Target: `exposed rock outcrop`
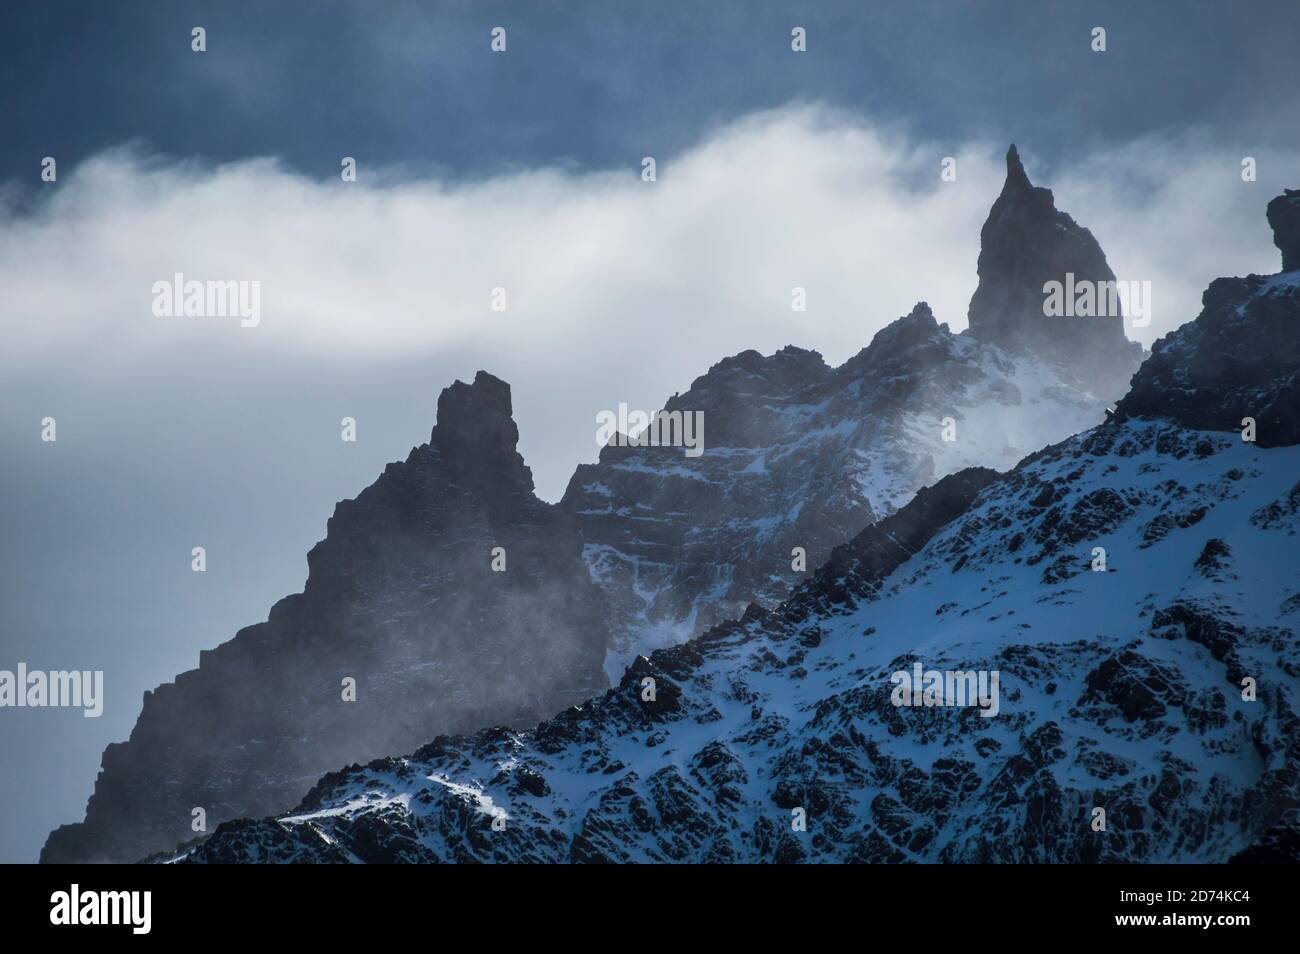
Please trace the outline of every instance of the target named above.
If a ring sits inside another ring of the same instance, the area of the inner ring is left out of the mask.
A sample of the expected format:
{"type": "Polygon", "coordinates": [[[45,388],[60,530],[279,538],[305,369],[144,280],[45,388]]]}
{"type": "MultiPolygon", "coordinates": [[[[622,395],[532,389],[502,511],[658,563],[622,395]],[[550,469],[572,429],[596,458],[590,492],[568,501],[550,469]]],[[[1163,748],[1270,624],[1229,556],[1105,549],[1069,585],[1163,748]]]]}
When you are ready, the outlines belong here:
{"type": "Polygon", "coordinates": [[[267,621],[241,630],[232,640],[200,655],[200,667],[145,695],[142,712],[128,741],[107,747],[85,821],[55,830],[42,851],[42,861],[125,861],[191,838],[191,809],[204,808],[209,830],[221,821],[298,800],[320,774],[334,765],[412,747],[443,731],[466,731],[492,724],[524,726],[605,689],[606,611],[581,559],[581,544],[561,512],[534,496],[531,473],[517,451],[509,385],[481,371],[472,384],[456,383],[442,392],[431,438],[353,499],[338,504],[324,539],[309,552],[305,591],[276,603],[267,621]],[[504,549],[505,572],[492,572],[492,549],[504,549]],[[355,701],[344,701],[343,680],[355,679],[355,701]]]}
{"type": "Polygon", "coordinates": [[[1166,416],[1189,428],[1241,432],[1249,427],[1247,418],[1253,419],[1255,439],[1263,448],[1300,442],[1300,285],[1300,271],[1285,269],[1288,243],[1295,241],[1296,212],[1279,210],[1300,209],[1300,191],[1289,190],[1268,206],[1276,243],[1283,249],[1284,271],[1276,275],[1216,279],[1204,293],[1201,316],[1155,342],[1151,355],[1134,378],[1131,391],[1117,405],[1118,416],[1166,416]]]}
{"type": "Polygon", "coordinates": [[[1045,313],[1046,283],[1100,287],[1117,280],[1093,234],[1056,207],[1051,190],[1031,184],[1014,144],[1007,153],[1007,177],[983,227],[978,267],[979,285],[970,302],[968,317],[970,334],[1011,351],[1029,351],[1057,363],[1076,377],[1081,385],[1109,401],[1122,396],[1142,357],[1141,347],[1124,336],[1123,315],[1113,308],[1109,314],[1054,316],[1045,313]]]}
{"type": "Polygon", "coordinates": [[[1272,199],[1267,207],[1267,220],[1274,233],[1274,243],[1282,252],[1282,271],[1287,272],[1300,269],[1300,190],[1285,189],[1283,194],[1272,199]]]}

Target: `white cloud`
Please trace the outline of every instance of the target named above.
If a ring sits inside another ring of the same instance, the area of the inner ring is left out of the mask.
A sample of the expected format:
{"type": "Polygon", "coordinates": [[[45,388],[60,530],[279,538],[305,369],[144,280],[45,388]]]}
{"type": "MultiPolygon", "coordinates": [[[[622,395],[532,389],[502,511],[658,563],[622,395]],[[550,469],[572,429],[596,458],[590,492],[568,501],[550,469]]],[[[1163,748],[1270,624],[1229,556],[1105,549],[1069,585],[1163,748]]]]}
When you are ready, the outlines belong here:
{"type": "Polygon", "coordinates": [[[208,169],[155,162],[122,150],[86,162],[57,187],[57,196],[35,219],[12,224],[0,240],[0,265],[18,311],[47,319],[23,322],[15,354],[73,348],[105,332],[122,348],[186,345],[190,329],[162,328],[149,309],[151,283],[181,270],[189,277],[261,280],[264,315],[257,346],[305,354],[401,355],[459,345],[531,349],[578,369],[584,361],[638,355],[651,343],[683,345],[695,367],[743,347],[807,341],[843,358],[857,349],[873,331],[927,295],[947,317],[960,321],[972,283],[978,224],[996,187],[987,156],[973,157],[963,184],[938,188],[938,159],[807,107],[762,115],[732,126],[681,158],[659,157],[659,182],[641,183],[636,156],[622,171],[577,175],[547,168],[465,185],[396,178],[365,163],[358,183],[311,182],[265,159],[208,169]],[[903,187],[915,161],[931,167],[933,183],[915,191],[903,187]],[[790,313],[791,286],[809,288],[811,309],[804,317],[790,313]],[[507,288],[510,311],[501,316],[488,310],[490,288],[507,288]]]}
{"type": "MultiPolygon", "coordinates": [[[[486,367],[514,384],[526,451],[546,443],[538,476],[544,494],[556,497],[574,462],[594,457],[594,413],[619,403],[655,408],[721,357],[749,347],[769,352],[788,343],[815,348],[837,363],[866,344],[874,332],[925,298],[941,320],[960,330],[974,285],[979,229],[1002,183],[1004,143],[976,143],[957,151],[958,182],[939,181],[940,158],[952,151],[871,128],[853,117],[812,106],[796,106],[739,120],[680,157],[658,156],[659,182],[642,183],[638,155],[622,170],[583,174],[545,168],[463,184],[373,168],[362,154],[358,183],[310,181],[267,158],[211,168],[112,150],[66,173],[45,205],[0,227],[0,287],[7,289],[8,341],[0,361],[92,368],[105,387],[140,386],[141,369],[199,349],[214,379],[241,373],[251,352],[290,362],[339,361],[370,363],[457,354],[467,375],[486,367]],[[256,280],[262,283],[262,324],[245,330],[234,320],[153,317],[151,285],[179,271],[196,279],[256,280]],[[790,311],[793,286],[808,289],[808,312],[790,311]],[[493,287],[507,289],[508,312],[489,310],[493,287]]],[[[1261,209],[1277,188],[1240,183],[1237,162],[1188,139],[1146,142],[1085,156],[1049,177],[1033,163],[1032,144],[1022,143],[1032,179],[1055,189],[1059,205],[1095,231],[1119,277],[1153,281],[1156,313],[1152,327],[1131,333],[1145,344],[1196,314],[1202,287],[1216,274],[1277,268],[1261,209]]],[[[1260,170],[1294,168],[1294,157],[1275,157],[1260,170]]]]}

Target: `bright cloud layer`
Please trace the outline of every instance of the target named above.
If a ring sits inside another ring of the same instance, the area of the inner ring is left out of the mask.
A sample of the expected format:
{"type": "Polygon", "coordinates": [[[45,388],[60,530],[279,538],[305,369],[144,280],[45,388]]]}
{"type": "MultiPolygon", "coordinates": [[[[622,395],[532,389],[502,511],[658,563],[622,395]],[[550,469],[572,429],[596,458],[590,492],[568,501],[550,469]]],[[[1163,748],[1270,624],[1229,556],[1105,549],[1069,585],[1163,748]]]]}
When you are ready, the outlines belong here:
{"type": "MultiPolygon", "coordinates": [[[[974,284],[979,227],[1001,183],[1003,144],[977,144],[958,151],[958,181],[939,182],[940,147],[917,144],[812,106],[759,114],[728,127],[681,157],[659,157],[659,181],[641,182],[638,156],[617,172],[576,174],[548,168],[468,184],[407,177],[361,164],[358,183],[310,181],[267,159],[209,168],[114,150],[65,173],[35,214],[12,219],[0,229],[0,273],[12,321],[8,355],[27,362],[112,346],[124,357],[196,345],[220,350],[230,335],[257,335],[248,346],[305,358],[328,353],[362,360],[451,349],[485,354],[524,348],[562,374],[600,375],[599,365],[629,361],[652,365],[660,389],[681,385],[725,353],[797,342],[841,361],[917,300],[928,299],[941,319],[960,329],[974,284]],[[194,320],[159,320],[150,310],[152,284],[177,272],[188,278],[261,281],[263,321],[257,329],[197,328],[194,320]],[[808,289],[808,312],[790,311],[793,286],[808,289]],[[505,287],[508,312],[489,308],[494,287],[505,287]]],[[[1145,343],[1194,316],[1202,287],[1217,274],[1277,267],[1259,209],[1277,189],[1239,181],[1235,161],[1182,143],[1151,141],[1089,157],[1049,177],[1032,165],[1033,143],[1023,143],[1035,181],[1055,189],[1059,204],[1096,233],[1120,277],[1153,281],[1156,313],[1152,328],[1130,332],[1145,343]]]]}

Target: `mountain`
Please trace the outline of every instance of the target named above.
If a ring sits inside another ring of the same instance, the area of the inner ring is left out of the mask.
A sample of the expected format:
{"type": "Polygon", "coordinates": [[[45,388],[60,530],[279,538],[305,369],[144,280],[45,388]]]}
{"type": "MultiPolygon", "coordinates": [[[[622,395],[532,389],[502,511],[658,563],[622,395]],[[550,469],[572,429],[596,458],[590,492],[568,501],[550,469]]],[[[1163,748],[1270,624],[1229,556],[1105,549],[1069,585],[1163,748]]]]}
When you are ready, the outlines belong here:
{"type": "Polygon", "coordinates": [[[1267,217],[1274,234],[1274,242],[1281,251],[1283,260],[1283,273],[1300,269],[1300,190],[1286,189],[1283,194],[1274,198],[1268,205],[1266,212],[1267,217]]]}
{"type": "Polygon", "coordinates": [[[1007,178],[982,230],[977,270],[980,282],[967,310],[970,333],[1011,351],[1031,353],[1058,364],[1095,393],[1120,397],[1141,358],[1140,346],[1124,337],[1122,308],[1117,302],[1101,308],[1099,288],[1117,280],[1093,234],[1056,207],[1051,190],[1031,185],[1014,143],[1007,153],[1007,178]],[[1102,313],[1047,316],[1044,287],[1053,282],[1069,287],[1088,285],[1093,299],[1089,309],[1102,313]]]}
{"type": "MultiPolygon", "coordinates": [[[[1294,357],[1300,350],[1300,326],[1294,312],[1300,269],[1300,257],[1288,258],[1284,249],[1284,260],[1294,267],[1277,275],[1216,279],[1203,294],[1203,311],[1198,321],[1157,342],[1130,392],[1117,404],[1116,413],[1122,417],[1162,414],[1191,429],[1242,430],[1248,417],[1255,422],[1258,443],[1265,448],[1300,443],[1300,370],[1294,357]]],[[[1277,233],[1300,231],[1300,201],[1291,204],[1291,218],[1283,221],[1275,201],[1268,208],[1277,233]]],[[[1300,192],[1287,193],[1300,199],[1300,192]]]]}
{"type": "MultiPolygon", "coordinates": [[[[664,409],[703,416],[704,453],[690,457],[679,447],[606,445],[596,464],[579,466],[557,507],[536,499],[530,473],[519,455],[508,386],[487,373],[443,391],[432,438],[352,501],[339,504],[324,541],[310,553],[307,587],[273,607],[270,618],[201,658],[199,668],[146,695],[142,714],[128,741],[108,747],[84,821],[55,830],[41,855],[44,861],[130,860],[191,838],[191,810],[202,806],[210,826],[231,818],[269,813],[300,798],[320,774],[337,765],[413,748],[435,735],[503,724],[520,729],[607,688],[638,655],[697,636],[751,605],[774,606],[843,542],[896,511],[920,488],[974,464],[1007,469],[1026,454],[1098,422],[1123,389],[1080,374],[1093,338],[1082,337],[1067,351],[1028,350],[979,328],[955,335],[921,302],[837,369],[815,353],[790,346],[768,357],[750,350],[718,362],[664,409]],[[357,702],[340,703],[340,681],[357,679],[357,702]],[[506,572],[492,572],[490,554],[498,545],[506,551],[506,572]]],[[[1035,255],[1052,240],[1030,230],[1051,192],[1031,187],[1013,147],[1005,186],[982,233],[1004,256],[1035,255]]],[[[1053,263],[1090,275],[1101,250],[1067,215],[1053,263]]],[[[1111,377],[1131,375],[1141,350],[1130,343],[1116,359],[1111,335],[1103,342],[1111,377]]],[[[978,299],[996,297],[989,285],[1022,278],[982,263],[978,299]]],[[[1027,310],[1016,321],[1048,325],[1039,288],[1037,317],[1027,310]]]]}
{"type": "Polygon", "coordinates": [[[1099,422],[1107,402],[1069,382],[1053,365],[948,331],[924,302],[877,334],[869,346],[838,368],[829,368],[816,353],[788,347],[767,358],[751,351],[721,361],[665,409],[703,411],[707,452],[687,458],[678,447],[605,447],[597,464],[578,467],[560,504],[574,515],[594,580],[603,588],[614,613],[608,671],[614,679],[635,655],[688,639],[758,602],[768,606],[784,598],[806,573],[793,569],[793,548],[803,548],[806,568],[824,561],[835,546],[899,508],[917,489],[965,467],[980,464],[1006,469],[1037,448],[1099,422]],[[952,440],[944,440],[945,419],[950,419],[952,440]]]}
{"type": "Polygon", "coordinates": [[[441,731],[468,731],[492,723],[526,725],[554,712],[559,698],[574,704],[609,686],[601,667],[607,639],[603,601],[581,561],[581,543],[560,510],[534,496],[532,476],[517,451],[509,385],[481,371],[470,385],[459,381],[441,393],[432,437],[358,496],[337,506],[324,539],[309,552],[305,590],[274,605],[266,622],[243,629],[231,641],[200,655],[200,667],[145,695],[141,713],[128,741],[108,746],[84,822],[57,828],[42,851],[42,862],[128,860],[193,837],[192,809],[202,807],[211,823],[297,800],[328,765],[401,749],[441,731]],[[504,573],[491,570],[494,547],[504,549],[504,573]],[[344,701],[343,680],[355,679],[355,701],[344,701]]]}
{"type": "Polygon", "coordinates": [[[696,636],[755,602],[772,606],[806,574],[793,568],[793,548],[802,548],[809,568],[823,562],[837,545],[901,506],[921,487],[970,465],[1008,469],[1028,453],[1103,421],[1106,406],[1123,395],[1143,353],[1124,337],[1122,317],[1046,317],[1043,284],[1074,274],[1078,280],[1115,280],[1093,235],[1054,207],[1051,191],[1031,185],[1013,144],[1007,156],[1007,180],[982,230],[978,287],[971,301],[969,331],[956,335],[937,321],[925,301],[875,335],[869,345],[838,368],[829,368],[818,353],[789,346],[768,357],[751,350],[721,361],[665,406],[666,412],[702,413],[706,451],[694,458],[673,447],[606,446],[595,465],[578,466],[561,503],[576,519],[592,574],[614,610],[607,672],[614,681],[634,656],[696,636]]]}
{"type": "Polygon", "coordinates": [[[788,599],[770,610],[757,607],[691,641],[638,658],[609,692],[522,732],[499,728],[436,739],[409,755],[349,767],[323,777],[297,808],[279,817],[231,822],[174,860],[185,862],[595,861],[1146,862],[1296,861],[1300,835],[1300,445],[1260,410],[1257,441],[1245,440],[1238,420],[1290,393],[1299,363],[1300,271],[1213,283],[1199,318],[1162,339],[1111,420],[1042,450],[1003,475],[978,467],[947,476],[843,546],[788,599]],[[1224,364],[1219,345],[1229,329],[1241,340],[1270,343],[1272,355],[1224,364]],[[950,677],[908,686],[913,667],[950,677]],[[959,693],[966,673],[984,696],[959,693]],[[1201,407],[1219,408],[1225,416],[1205,420],[1201,407]]]}

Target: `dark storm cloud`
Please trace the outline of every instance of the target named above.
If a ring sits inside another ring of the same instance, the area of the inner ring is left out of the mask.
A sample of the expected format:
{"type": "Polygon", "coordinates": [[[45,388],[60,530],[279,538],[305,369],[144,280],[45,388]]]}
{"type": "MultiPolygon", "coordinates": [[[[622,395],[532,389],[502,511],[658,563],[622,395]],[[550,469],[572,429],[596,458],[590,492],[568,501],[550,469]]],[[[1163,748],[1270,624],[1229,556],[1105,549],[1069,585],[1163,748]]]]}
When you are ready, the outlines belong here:
{"type": "Polygon", "coordinates": [[[0,161],[0,179],[34,180],[41,156],[52,155],[71,165],[111,144],[142,138],[153,151],[218,159],[277,154],[306,175],[333,176],[343,154],[374,163],[438,164],[460,175],[479,176],[515,164],[570,162],[582,167],[626,164],[647,153],[670,155],[692,144],[718,122],[748,111],[804,98],[859,109],[880,121],[898,121],[914,136],[957,144],[971,138],[1030,141],[1048,162],[1073,149],[1188,126],[1212,126],[1224,137],[1239,137],[1244,152],[1298,142],[1294,91],[1300,87],[1300,58],[1294,56],[1300,6],[1286,0],[1229,4],[1181,0],[1159,3],[924,2],[903,4],[738,2],[578,3],[141,2],[98,4],[57,2],[3,5],[0,35],[6,142],[0,161]],[[509,55],[487,56],[490,28],[508,28],[509,55]],[[809,53],[791,55],[788,32],[795,23],[809,29],[809,53]],[[208,29],[208,53],[192,54],[188,35],[195,24],[208,29]],[[1106,54],[1089,50],[1089,30],[1099,24],[1109,31],[1106,54]]]}

